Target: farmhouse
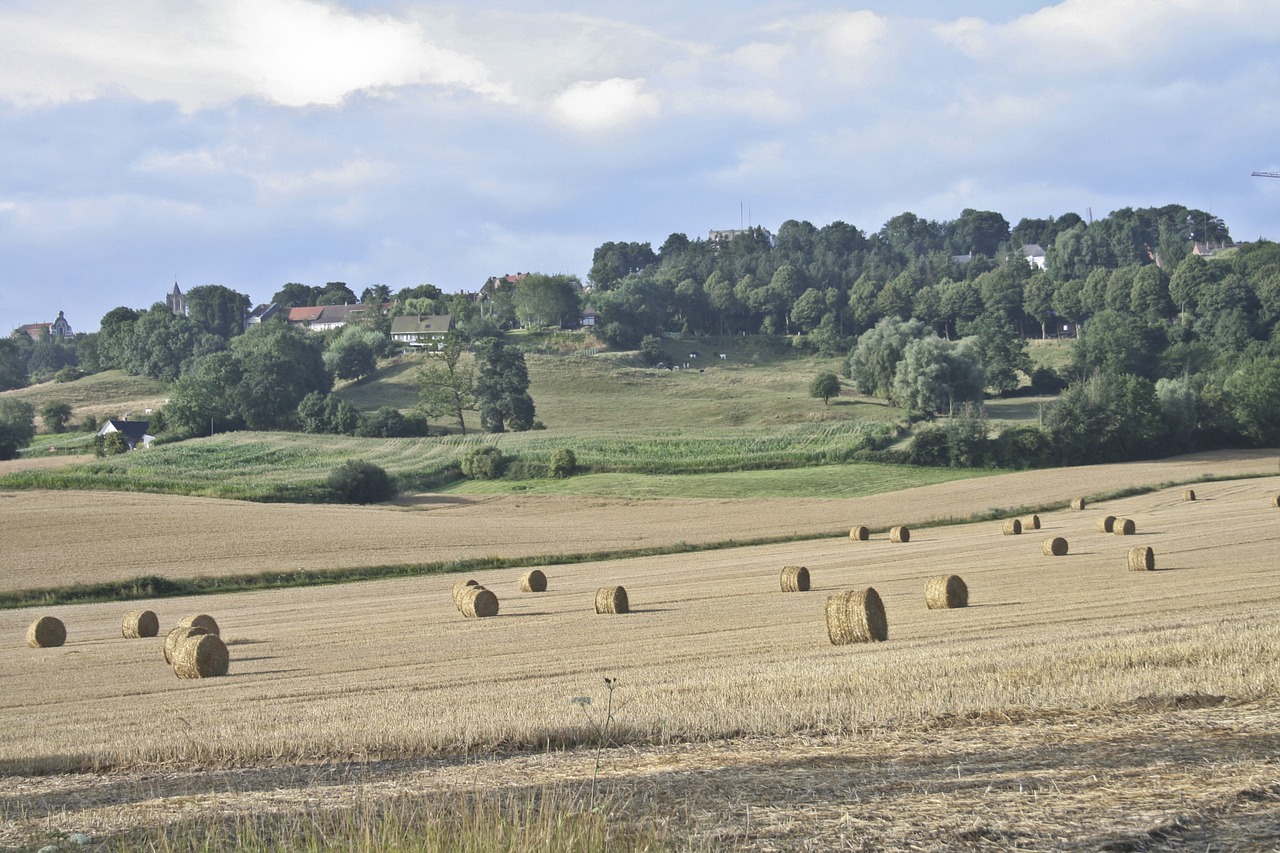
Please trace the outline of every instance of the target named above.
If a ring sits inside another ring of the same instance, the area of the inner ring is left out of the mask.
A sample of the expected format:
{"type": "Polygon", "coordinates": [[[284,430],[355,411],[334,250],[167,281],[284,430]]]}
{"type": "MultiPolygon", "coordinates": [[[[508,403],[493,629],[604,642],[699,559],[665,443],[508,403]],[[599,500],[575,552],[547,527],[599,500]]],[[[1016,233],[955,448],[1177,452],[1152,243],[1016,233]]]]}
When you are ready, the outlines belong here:
{"type": "Polygon", "coordinates": [[[149,447],[155,437],[147,432],[149,421],[130,421],[126,419],[109,419],[97,433],[102,436],[115,432],[121,434],[129,450],[134,450],[139,443],[145,448],[149,447]]]}
{"type": "Polygon", "coordinates": [[[392,318],[391,335],[392,340],[412,346],[438,349],[447,334],[453,327],[452,315],[439,315],[409,314],[392,318]]]}

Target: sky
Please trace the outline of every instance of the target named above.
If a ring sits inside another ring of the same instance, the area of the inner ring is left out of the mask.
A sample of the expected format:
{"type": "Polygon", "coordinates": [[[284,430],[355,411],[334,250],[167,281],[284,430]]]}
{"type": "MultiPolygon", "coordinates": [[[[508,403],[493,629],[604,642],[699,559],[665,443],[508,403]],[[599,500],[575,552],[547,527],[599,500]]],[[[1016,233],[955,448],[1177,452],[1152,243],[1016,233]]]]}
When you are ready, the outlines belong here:
{"type": "Polygon", "coordinates": [[[840,219],[871,234],[900,212],[949,221],[968,208],[1001,212],[1008,221],[1177,203],[1223,218],[1236,240],[1280,239],[1280,179],[1250,177],[1254,170],[1280,172],[1280,0],[868,0],[834,3],[768,0],[692,3],[682,0],[480,0],[456,5],[394,0],[0,0],[0,330],[65,314],[75,331],[92,331],[113,307],[148,308],[173,288],[219,283],[265,303],[284,283],[410,286],[431,282],[447,292],[478,289],[489,276],[518,272],[588,274],[594,248],[607,241],[649,241],[656,250],[672,232],[705,239],[709,230],[805,219],[819,227],[840,219]]]}

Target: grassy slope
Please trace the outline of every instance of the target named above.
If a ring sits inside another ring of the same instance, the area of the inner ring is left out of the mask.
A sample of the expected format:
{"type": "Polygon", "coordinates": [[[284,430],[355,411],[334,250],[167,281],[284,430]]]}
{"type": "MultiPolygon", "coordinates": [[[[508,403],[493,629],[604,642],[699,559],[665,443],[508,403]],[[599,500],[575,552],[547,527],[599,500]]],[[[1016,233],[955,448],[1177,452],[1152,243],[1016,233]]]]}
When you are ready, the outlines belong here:
{"type": "Polygon", "coordinates": [[[110,370],[67,383],[47,382],[25,388],[2,392],[0,396],[9,396],[31,403],[37,411],[45,404],[51,402],[65,402],[71,404],[73,412],[71,424],[77,424],[87,415],[92,414],[98,419],[118,417],[130,412],[136,418],[143,418],[145,409],[160,407],[169,393],[166,385],[148,377],[128,375],[118,370],[110,370]]]}

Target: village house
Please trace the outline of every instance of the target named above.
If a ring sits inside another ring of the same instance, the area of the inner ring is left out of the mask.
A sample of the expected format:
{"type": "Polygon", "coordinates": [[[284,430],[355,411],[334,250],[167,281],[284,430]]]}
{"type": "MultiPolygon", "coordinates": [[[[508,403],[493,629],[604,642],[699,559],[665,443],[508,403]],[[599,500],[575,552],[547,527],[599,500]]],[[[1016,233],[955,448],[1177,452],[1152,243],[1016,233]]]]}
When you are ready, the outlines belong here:
{"type": "Polygon", "coordinates": [[[146,449],[156,437],[146,432],[150,421],[130,421],[126,418],[120,419],[110,419],[98,430],[98,435],[103,436],[114,432],[120,434],[129,450],[134,450],[139,443],[146,449]]]}
{"type": "Polygon", "coordinates": [[[20,333],[28,335],[32,340],[38,340],[46,333],[53,337],[68,339],[73,338],[73,332],[62,311],[59,311],[56,319],[51,322],[26,324],[14,330],[15,335],[20,333]]]}
{"type": "Polygon", "coordinates": [[[447,334],[453,327],[452,315],[439,315],[409,314],[392,317],[391,336],[392,340],[409,346],[439,349],[447,334]]]}

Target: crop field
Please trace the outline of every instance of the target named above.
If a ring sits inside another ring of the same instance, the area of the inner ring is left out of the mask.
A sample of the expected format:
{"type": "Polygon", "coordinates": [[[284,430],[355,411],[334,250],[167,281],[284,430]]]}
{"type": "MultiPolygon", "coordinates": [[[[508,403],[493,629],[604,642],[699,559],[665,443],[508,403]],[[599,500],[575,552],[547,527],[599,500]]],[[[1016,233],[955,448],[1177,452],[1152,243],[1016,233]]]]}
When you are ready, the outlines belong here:
{"type": "MultiPolygon", "coordinates": [[[[546,593],[519,593],[514,569],[474,574],[502,601],[497,618],[464,620],[453,607],[450,576],[132,603],[0,611],[0,764],[9,778],[0,795],[0,844],[24,844],[56,825],[102,836],[192,818],[358,807],[472,791],[584,790],[594,773],[596,729],[608,698],[604,678],[617,678],[608,748],[600,756],[600,781],[617,820],[665,832],[680,849],[1166,849],[1271,849],[1280,839],[1280,674],[1276,552],[1280,536],[1274,456],[1180,460],[1183,472],[1237,466],[1270,476],[1196,484],[1195,502],[1173,488],[1040,513],[1041,529],[1005,537],[998,520],[915,529],[908,543],[838,538],[549,567],[546,593]],[[232,652],[228,678],[181,682],[163,662],[159,640],[120,637],[122,611],[144,605],[159,613],[162,631],[187,613],[213,613],[232,652]],[[828,643],[823,614],[827,593],[868,586],[883,597],[889,629],[887,642],[836,647],[828,643]],[[958,573],[968,585],[970,607],[926,610],[924,581],[937,574],[958,573]],[[66,646],[31,650],[21,643],[27,623],[46,612],[67,622],[66,646]],[[591,608],[596,589],[618,584],[629,590],[632,613],[602,617],[591,608]],[[781,594],[777,575],[787,563],[810,568],[812,591],[781,594]],[[1126,553],[1135,544],[1155,550],[1156,571],[1128,572],[1126,553]],[[1095,529],[1102,514],[1134,519],[1137,533],[1118,537],[1095,529]],[[1069,540],[1067,556],[1046,557],[1040,546],[1049,535],[1069,540]]],[[[846,516],[935,516],[972,506],[1012,505],[1054,484],[1062,499],[1090,492],[1066,469],[947,483],[949,505],[925,508],[900,493],[846,502],[846,516]]],[[[1132,480],[1167,475],[1171,469],[1130,466],[1132,480]]],[[[1108,466],[1086,472],[1104,484],[1108,466]]]]}

